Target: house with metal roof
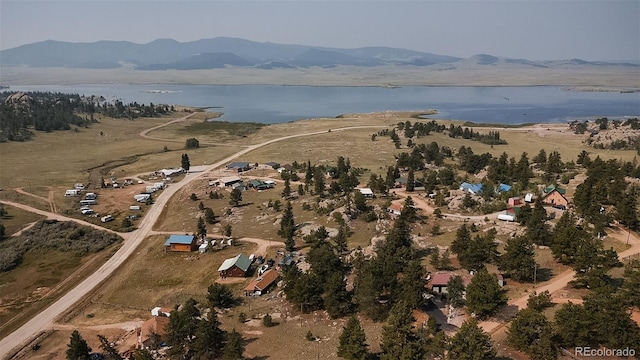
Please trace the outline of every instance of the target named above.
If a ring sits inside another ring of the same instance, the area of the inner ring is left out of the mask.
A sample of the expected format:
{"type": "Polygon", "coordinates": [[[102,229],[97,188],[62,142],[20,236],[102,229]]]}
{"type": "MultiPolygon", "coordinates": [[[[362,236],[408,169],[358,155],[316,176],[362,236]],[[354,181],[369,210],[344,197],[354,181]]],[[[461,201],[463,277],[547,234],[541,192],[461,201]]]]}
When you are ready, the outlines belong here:
{"type": "Polygon", "coordinates": [[[239,172],[246,171],[250,169],[251,168],[249,162],[233,162],[229,164],[226,167],[227,170],[235,170],[239,172]]]}
{"type": "Polygon", "coordinates": [[[472,194],[477,194],[481,192],[483,188],[483,184],[473,184],[465,182],[463,182],[460,186],[459,190],[467,191],[472,194]]]}
{"type": "Polygon", "coordinates": [[[188,252],[193,251],[197,249],[196,238],[192,235],[172,235],[164,242],[165,251],[188,252]]]}
{"type": "Polygon", "coordinates": [[[238,254],[236,257],[227,259],[221,265],[218,270],[219,273],[222,278],[231,277],[245,277],[248,270],[251,264],[249,257],[243,254],[238,254]]]}

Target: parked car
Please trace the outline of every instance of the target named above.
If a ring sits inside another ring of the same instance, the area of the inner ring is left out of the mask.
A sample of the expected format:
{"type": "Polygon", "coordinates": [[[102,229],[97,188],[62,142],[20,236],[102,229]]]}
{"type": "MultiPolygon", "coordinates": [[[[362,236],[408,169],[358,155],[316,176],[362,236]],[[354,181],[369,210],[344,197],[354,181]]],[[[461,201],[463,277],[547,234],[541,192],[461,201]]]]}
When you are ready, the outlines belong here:
{"type": "Polygon", "coordinates": [[[258,272],[259,275],[261,275],[268,270],[270,266],[267,264],[263,264],[265,265],[261,266],[258,272]]]}

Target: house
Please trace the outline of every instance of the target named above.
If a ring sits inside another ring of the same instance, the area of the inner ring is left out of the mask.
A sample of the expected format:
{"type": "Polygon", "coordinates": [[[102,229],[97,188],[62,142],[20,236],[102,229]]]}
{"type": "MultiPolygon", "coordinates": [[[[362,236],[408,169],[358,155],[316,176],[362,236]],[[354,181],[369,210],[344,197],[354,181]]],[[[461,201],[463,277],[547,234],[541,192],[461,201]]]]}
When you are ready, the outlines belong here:
{"type": "Polygon", "coordinates": [[[245,191],[246,189],[246,187],[244,183],[243,182],[239,182],[231,185],[232,190],[238,189],[240,191],[245,191]]]}
{"type": "Polygon", "coordinates": [[[178,174],[184,171],[184,169],[182,168],[175,168],[171,169],[163,169],[158,172],[161,173],[162,173],[164,177],[169,177],[173,175],[178,174]]]}
{"type": "Polygon", "coordinates": [[[274,170],[278,170],[276,169],[280,168],[280,164],[276,162],[266,162],[265,165],[270,167],[274,170]]]}
{"type": "Polygon", "coordinates": [[[170,317],[171,314],[170,314],[173,309],[164,307],[154,307],[151,311],[151,315],[154,316],[159,316],[170,317]]]}
{"type": "Polygon", "coordinates": [[[185,252],[189,252],[193,251],[197,249],[196,238],[192,235],[172,235],[164,242],[165,251],[185,252]]]}
{"type": "MultiPolygon", "coordinates": [[[[448,273],[437,273],[433,275],[431,281],[431,289],[433,293],[440,294],[447,294],[447,285],[450,279],[457,275],[456,274],[448,273]]],[[[462,276],[463,284],[465,288],[468,286],[471,281],[471,277],[467,276],[462,276]]]]}
{"type": "Polygon", "coordinates": [[[543,195],[546,195],[554,191],[555,190],[559,192],[560,194],[565,195],[567,190],[559,187],[555,184],[552,184],[547,186],[543,189],[543,195]]]}
{"type": "Polygon", "coordinates": [[[512,207],[516,206],[521,205],[521,198],[519,197],[510,197],[508,200],[508,204],[511,208],[512,207]]]}
{"type": "Polygon", "coordinates": [[[264,190],[269,189],[274,187],[275,182],[271,181],[272,182],[268,183],[265,181],[254,179],[249,182],[249,187],[258,190],[264,190]]]}
{"type": "Polygon", "coordinates": [[[502,213],[497,215],[498,220],[506,221],[511,222],[516,221],[517,218],[521,211],[521,207],[514,207],[506,210],[502,213]]]}
{"type": "MultiPolygon", "coordinates": [[[[408,183],[408,179],[404,177],[400,177],[400,178],[395,179],[395,186],[397,187],[401,187],[406,188],[406,187],[408,183]]],[[[414,180],[414,190],[418,191],[419,190],[424,190],[424,184],[418,180],[414,180]]]]}
{"type": "Polygon", "coordinates": [[[234,184],[243,182],[241,178],[237,176],[231,176],[229,177],[224,177],[218,180],[217,183],[219,187],[229,187],[233,185],[234,184]]]}
{"type": "Polygon", "coordinates": [[[244,290],[245,292],[245,296],[259,296],[266,292],[270,287],[274,285],[279,277],[277,270],[273,268],[271,268],[255,279],[250,282],[244,290]]]}
{"type": "Polygon", "coordinates": [[[362,195],[366,198],[372,198],[374,197],[374,193],[373,193],[372,189],[368,188],[362,188],[358,189],[362,195]]]}
{"type": "Polygon", "coordinates": [[[460,186],[459,190],[461,190],[466,191],[472,194],[477,194],[481,192],[483,188],[483,184],[473,184],[465,182],[463,182],[460,186]]]}
{"type": "Polygon", "coordinates": [[[248,171],[251,167],[249,163],[247,162],[233,162],[229,164],[226,167],[227,170],[234,170],[238,172],[248,171]]]}
{"type": "Polygon", "coordinates": [[[276,170],[278,173],[282,173],[283,171],[292,172],[294,170],[292,165],[288,164],[286,164],[277,168],[276,170]]]}
{"type": "Polygon", "coordinates": [[[545,194],[542,199],[543,204],[552,206],[552,207],[561,209],[565,210],[568,206],[569,202],[567,198],[565,197],[564,193],[565,193],[564,189],[555,188],[545,194]]]}
{"type": "Polygon", "coordinates": [[[138,330],[138,348],[146,348],[159,346],[161,343],[166,341],[167,330],[170,318],[162,316],[153,316],[152,318],[144,322],[138,330]],[[155,344],[154,342],[160,342],[155,344]]]}
{"type": "Polygon", "coordinates": [[[240,254],[233,258],[226,259],[219,268],[218,271],[222,278],[231,277],[245,277],[247,271],[248,271],[251,264],[251,260],[244,254],[240,254]]]}
{"type": "Polygon", "coordinates": [[[403,209],[403,205],[398,203],[392,203],[387,209],[388,213],[390,213],[393,217],[400,216],[403,209]]]}

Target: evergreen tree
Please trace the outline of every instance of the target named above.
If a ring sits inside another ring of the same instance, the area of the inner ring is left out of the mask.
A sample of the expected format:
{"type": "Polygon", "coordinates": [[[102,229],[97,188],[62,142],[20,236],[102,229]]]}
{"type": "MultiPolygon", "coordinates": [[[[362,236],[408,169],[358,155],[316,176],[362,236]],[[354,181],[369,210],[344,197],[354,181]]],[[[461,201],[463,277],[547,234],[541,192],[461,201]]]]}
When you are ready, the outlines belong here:
{"type": "Polygon", "coordinates": [[[625,265],[624,274],[624,282],[622,287],[622,291],[624,295],[624,298],[630,306],[634,306],[640,308],[640,259],[632,259],[625,265]]]}
{"type": "Polygon", "coordinates": [[[337,354],[340,357],[351,360],[363,360],[367,359],[368,353],[365,333],[364,332],[357,317],[354,315],[350,317],[339,338],[339,344],[337,354]]]}
{"type": "Polygon", "coordinates": [[[280,224],[280,230],[278,231],[278,235],[285,239],[285,245],[288,251],[293,251],[295,244],[294,238],[295,228],[295,223],[292,206],[290,201],[288,201],[283,214],[280,224]]]}
{"type": "Polygon", "coordinates": [[[312,184],[314,179],[315,171],[314,167],[311,166],[310,160],[308,160],[307,163],[305,175],[305,185],[307,188],[312,184]]]}
{"type": "Polygon", "coordinates": [[[459,330],[451,339],[449,345],[449,358],[459,360],[493,360],[496,356],[497,352],[493,346],[490,336],[481,329],[475,319],[472,319],[464,322],[459,330]]]}
{"type": "Polygon", "coordinates": [[[154,358],[150,351],[147,349],[135,349],[130,360],[154,360],[154,358]]]}
{"type": "Polygon", "coordinates": [[[563,264],[570,265],[575,261],[575,257],[582,239],[584,239],[591,236],[582,227],[577,224],[576,216],[570,211],[565,211],[556,224],[553,232],[552,241],[550,248],[555,260],[563,264]]]}
{"type": "Polygon", "coordinates": [[[552,303],[551,295],[547,289],[539,294],[535,292],[531,293],[527,301],[527,307],[536,311],[541,312],[545,309],[553,306],[553,301],[552,303]]]}
{"type": "Polygon", "coordinates": [[[344,254],[348,249],[347,244],[348,232],[348,226],[345,224],[341,224],[338,229],[338,233],[334,240],[336,244],[335,245],[336,252],[340,255],[344,254]]]}
{"type": "Polygon", "coordinates": [[[206,222],[210,224],[215,224],[216,222],[216,217],[214,211],[210,208],[208,207],[204,209],[204,217],[206,222]]]}
{"type": "Polygon", "coordinates": [[[237,188],[236,188],[231,191],[230,196],[229,204],[235,207],[239,206],[239,205],[242,201],[242,192],[237,188]]]}
{"type": "Polygon", "coordinates": [[[229,308],[235,305],[237,301],[234,297],[232,292],[229,286],[222,284],[214,283],[208,287],[207,299],[209,304],[210,308],[229,308]]]}
{"type": "Polygon", "coordinates": [[[202,238],[205,238],[207,234],[207,229],[204,221],[202,217],[199,217],[197,223],[196,235],[202,238]]]}
{"type": "Polygon", "coordinates": [[[314,170],[314,176],[313,180],[314,184],[314,190],[316,195],[320,197],[324,197],[325,185],[324,172],[320,167],[316,167],[314,170]]]}
{"type": "Polygon", "coordinates": [[[382,348],[381,360],[394,360],[403,359],[403,360],[420,359],[425,355],[417,336],[412,330],[412,326],[414,319],[412,315],[411,309],[405,302],[399,302],[392,308],[386,325],[383,327],[381,348],[382,348]]]}
{"type": "Polygon", "coordinates": [[[346,289],[346,283],[343,279],[343,275],[339,272],[335,272],[329,275],[324,285],[325,291],[324,302],[324,306],[331,318],[339,318],[349,313],[352,309],[351,294],[346,289]]]}
{"type": "Polygon", "coordinates": [[[167,344],[172,347],[168,350],[170,355],[176,357],[192,357],[194,352],[193,341],[196,336],[199,323],[200,312],[197,306],[198,302],[190,297],[179,310],[178,306],[172,311],[167,328],[167,344]]]}
{"type": "Polygon", "coordinates": [[[425,270],[419,260],[411,260],[403,270],[402,277],[397,285],[399,290],[395,296],[394,296],[397,301],[401,301],[407,304],[412,309],[419,308],[423,301],[422,297],[424,290],[423,280],[425,276],[425,270]]]}
{"type": "Polygon", "coordinates": [[[222,360],[233,360],[244,359],[243,354],[245,349],[244,342],[241,334],[234,329],[227,336],[227,340],[222,350],[222,360]]]}
{"type": "Polygon", "coordinates": [[[534,244],[548,246],[551,242],[551,233],[547,224],[546,225],[547,215],[546,210],[544,209],[541,197],[536,197],[535,204],[533,210],[527,224],[526,235],[534,244]]]}
{"type": "Polygon", "coordinates": [[[450,257],[451,255],[449,249],[447,248],[443,253],[441,257],[440,258],[439,269],[446,270],[452,269],[452,265],[450,257]]]}
{"type": "Polygon", "coordinates": [[[474,313],[479,317],[482,318],[492,314],[501,306],[506,304],[506,296],[503,289],[500,286],[495,275],[489,274],[487,270],[483,268],[475,274],[467,288],[466,292],[467,296],[466,304],[470,311],[474,313]]]}
{"type": "Polygon", "coordinates": [[[458,275],[451,277],[447,284],[447,300],[449,304],[455,308],[458,308],[462,306],[464,302],[463,298],[465,289],[463,279],[458,275]]]}
{"type": "Polygon", "coordinates": [[[184,170],[188,172],[190,168],[190,161],[189,156],[185,153],[186,154],[182,154],[181,162],[181,166],[184,170]]]}
{"type": "Polygon", "coordinates": [[[533,245],[529,239],[525,237],[515,237],[508,240],[505,247],[505,252],[500,258],[499,267],[517,281],[525,281],[529,282],[534,280],[535,268],[537,265],[535,261],[535,255],[533,245]]]}
{"type": "Polygon", "coordinates": [[[415,181],[414,172],[413,168],[410,168],[408,172],[407,179],[406,191],[411,192],[413,192],[415,188],[415,181]]]}
{"type": "Polygon", "coordinates": [[[291,192],[290,181],[288,177],[285,180],[284,185],[283,192],[282,190],[281,196],[286,199],[290,197],[291,196],[291,192]]]}
{"type": "Polygon", "coordinates": [[[527,308],[518,312],[518,313],[511,323],[507,335],[507,339],[510,345],[519,350],[524,352],[533,360],[556,360],[558,351],[552,339],[553,333],[551,325],[543,314],[531,308],[527,308]]]}
{"type": "Polygon", "coordinates": [[[360,191],[356,191],[354,195],[354,205],[357,210],[363,212],[368,210],[368,208],[365,197],[363,195],[360,191]]]}
{"type": "Polygon", "coordinates": [[[66,356],[67,360],[87,360],[92,350],[85,341],[77,330],[74,330],[71,335],[69,344],[67,345],[66,356]]]}
{"type": "Polygon", "coordinates": [[[101,335],[98,335],[98,338],[101,344],[100,347],[105,358],[103,359],[108,360],[121,360],[123,359],[118,350],[109,342],[107,338],[101,335]]]}

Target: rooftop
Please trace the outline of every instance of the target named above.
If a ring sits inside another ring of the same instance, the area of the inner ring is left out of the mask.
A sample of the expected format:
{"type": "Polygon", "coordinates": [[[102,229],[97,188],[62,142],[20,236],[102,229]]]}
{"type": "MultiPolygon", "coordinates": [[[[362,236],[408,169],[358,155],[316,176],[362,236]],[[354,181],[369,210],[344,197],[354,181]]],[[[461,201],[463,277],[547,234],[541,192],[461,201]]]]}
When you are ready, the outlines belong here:
{"type": "Polygon", "coordinates": [[[192,235],[171,235],[166,241],[164,244],[166,246],[170,246],[170,244],[190,244],[193,242],[194,236],[192,235]]]}
{"type": "Polygon", "coordinates": [[[276,269],[272,268],[265,272],[260,276],[256,278],[249,283],[245,289],[247,291],[263,290],[266,288],[276,280],[278,279],[279,275],[276,269]]]}
{"type": "Polygon", "coordinates": [[[224,271],[229,269],[235,265],[236,266],[246,272],[249,268],[251,264],[251,260],[247,256],[243,254],[239,254],[233,258],[226,259],[219,268],[218,271],[224,271]]]}
{"type": "Polygon", "coordinates": [[[232,162],[226,166],[226,168],[231,169],[240,169],[244,168],[249,167],[249,163],[247,162],[232,162]]]}

